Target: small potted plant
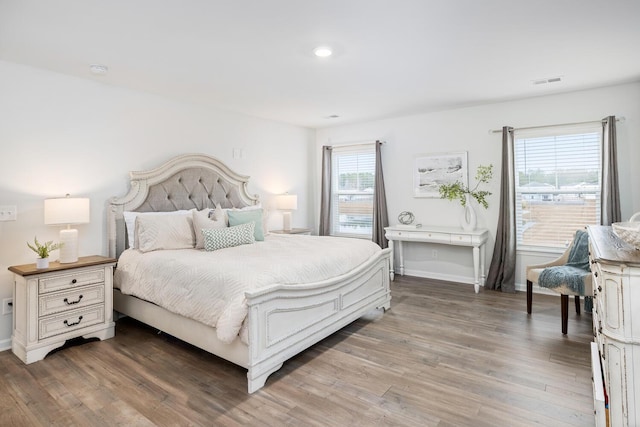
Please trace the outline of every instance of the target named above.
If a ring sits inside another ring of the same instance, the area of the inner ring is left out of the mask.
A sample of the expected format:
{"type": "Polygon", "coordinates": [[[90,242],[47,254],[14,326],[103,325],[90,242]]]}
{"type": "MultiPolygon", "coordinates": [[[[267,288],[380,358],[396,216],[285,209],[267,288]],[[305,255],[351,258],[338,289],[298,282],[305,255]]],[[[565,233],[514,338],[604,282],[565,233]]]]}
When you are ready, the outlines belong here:
{"type": "Polygon", "coordinates": [[[468,231],[474,230],[476,225],[477,220],[475,212],[470,205],[470,197],[472,197],[482,206],[486,209],[489,207],[486,198],[493,193],[488,191],[477,189],[482,184],[486,184],[492,179],[493,173],[493,164],[486,166],[479,165],[475,177],[477,183],[472,189],[461,182],[457,181],[451,184],[442,184],[439,188],[440,197],[449,200],[459,200],[464,210],[464,214],[461,220],[462,228],[468,231]]]}
{"type": "Polygon", "coordinates": [[[49,264],[49,260],[50,252],[60,248],[63,245],[60,243],[53,243],[53,241],[48,241],[42,244],[38,241],[37,237],[34,237],[34,243],[33,245],[27,242],[27,246],[39,256],[36,260],[36,267],[39,269],[48,268],[49,264]]]}

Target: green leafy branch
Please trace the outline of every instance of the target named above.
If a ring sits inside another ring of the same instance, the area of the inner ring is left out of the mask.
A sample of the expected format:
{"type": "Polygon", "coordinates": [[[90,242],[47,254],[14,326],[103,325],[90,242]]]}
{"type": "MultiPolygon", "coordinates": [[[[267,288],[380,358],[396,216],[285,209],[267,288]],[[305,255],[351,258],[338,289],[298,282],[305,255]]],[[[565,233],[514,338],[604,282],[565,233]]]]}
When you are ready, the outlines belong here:
{"type": "Polygon", "coordinates": [[[37,254],[41,258],[48,258],[51,252],[62,247],[63,243],[53,243],[53,241],[48,241],[42,244],[38,241],[37,237],[34,237],[34,246],[27,241],[27,246],[37,254]]]}
{"type": "Polygon", "coordinates": [[[492,194],[491,192],[484,190],[478,190],[479,184],[487,184],[493,178],[493,164],[486,166],[479,165],[475,177],[477,184],[471,189],[459,181],[457,181],[451,184],[442,184],[439,188],[440,197],[444,199],[453,200],[458,199],[463,207],[466,206],[466,196],[467,194],[471,196],[482,206],[486,209],[489,207],[486,198],[492,194]]]}

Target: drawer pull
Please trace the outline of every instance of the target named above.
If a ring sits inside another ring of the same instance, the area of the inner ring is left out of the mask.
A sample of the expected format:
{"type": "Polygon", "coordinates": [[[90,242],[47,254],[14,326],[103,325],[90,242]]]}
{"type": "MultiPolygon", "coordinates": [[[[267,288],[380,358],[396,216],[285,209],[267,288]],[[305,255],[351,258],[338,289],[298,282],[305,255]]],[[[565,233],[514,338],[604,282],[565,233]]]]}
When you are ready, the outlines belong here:
{"type": "Polygon", "coordinates": [[[71,327],[80,324],[83,318],[83,316],[79,316],[78,321],[73,323],[70,323],[66,320],[65,319],[63,323],[68,327],[71,327]]]}
{"type": "Polygon", "coordinates": [[[67,297],[66,299],[65,297],[63,301],[68,305],[73,305],[78,303],[82,300],[83,296],[84,295],[79,295],[78,299],[75,301],[68,301],[67,297]]]}
{"type": "Polygon", "coordinates": [[[71,283],[74,284],[78,283],[77,282],[77,279],[73,278],[75,279],[72,279],[71,283]]]}

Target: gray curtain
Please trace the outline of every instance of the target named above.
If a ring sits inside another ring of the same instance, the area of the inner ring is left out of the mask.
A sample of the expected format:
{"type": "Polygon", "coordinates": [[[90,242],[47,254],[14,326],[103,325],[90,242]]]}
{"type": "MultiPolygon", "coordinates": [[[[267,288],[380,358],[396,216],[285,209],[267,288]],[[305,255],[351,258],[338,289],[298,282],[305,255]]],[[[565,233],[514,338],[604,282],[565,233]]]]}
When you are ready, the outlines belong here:
{"type": "Polygon", "coordinates": [[[602,139],[603,143],[602,158],[602,181],[601,204],[601,225],[610,225],[614,222],[621,222],[621,216],[620,201],[617,169],[616,136],[616,121],[615,116],[610,116],[602,120],[602,139]]]}
{"type": "Polygon", "coordinates": [[[389,226],[387,206],[384,183],[381,156],[381,147],[383,143],[380,141],[376,141],[375,146],[375,151],[376,155],[375,160],[375,185],[373,201],[373,221],[372,240],[379,245],[383,249],[388,247],[388,241],[385,236],[385,232],[384,228],[389,226]]]}
{"type": "Polygon", "coordinates": [[[331,184],[332,168],[331,164],[332,158],[332,146],[323,146],[322,151],[322,172],[321,195],[320,217],[319,232],[319,236],[328,236],[331,232],[331,224],[330,220],[331,214],[331,184]]]}
{"type": "Polygon", "coordinates": [[[516,239],[515,198],[514,147],[513,127],[503,127],[502,136],[502,163],[499,219],[496,234],[496,240],[493,254],[485,286],[486,289],[500,290],[504,292],[515,292],[516,239]]]}

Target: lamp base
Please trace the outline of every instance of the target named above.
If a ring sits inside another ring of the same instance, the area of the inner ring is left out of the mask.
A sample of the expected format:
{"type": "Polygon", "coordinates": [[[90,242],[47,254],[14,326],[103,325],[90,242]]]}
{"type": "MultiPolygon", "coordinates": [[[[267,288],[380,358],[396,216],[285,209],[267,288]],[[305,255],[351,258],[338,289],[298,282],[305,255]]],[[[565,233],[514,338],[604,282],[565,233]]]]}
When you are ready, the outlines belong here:
{"type": "Polygon", "coordinates": [[[59,250],[59,263],[72,263],[78,261],[78,233],[77,229],[64,229],[60,231],[60,242],[62,245],[59,250]]]}
{"type": "Polygon", "coordinates": [[[283,230],[286,231],[291,231],[291,212],[283,212],[283,230]]]}

